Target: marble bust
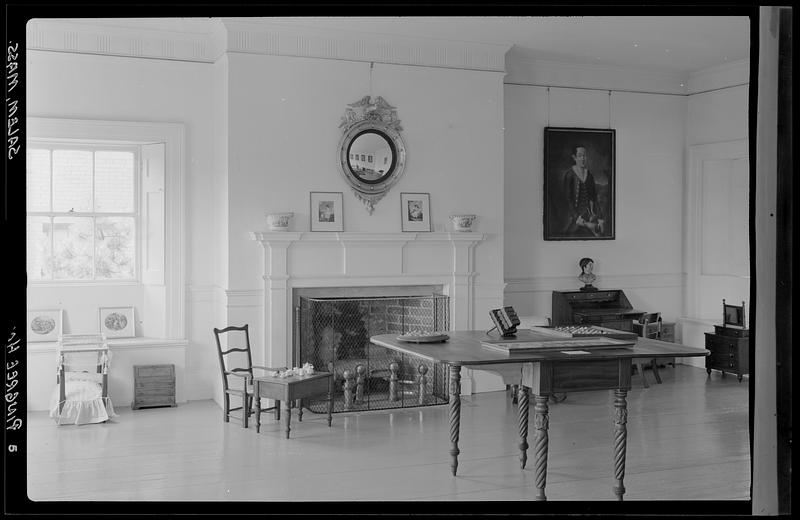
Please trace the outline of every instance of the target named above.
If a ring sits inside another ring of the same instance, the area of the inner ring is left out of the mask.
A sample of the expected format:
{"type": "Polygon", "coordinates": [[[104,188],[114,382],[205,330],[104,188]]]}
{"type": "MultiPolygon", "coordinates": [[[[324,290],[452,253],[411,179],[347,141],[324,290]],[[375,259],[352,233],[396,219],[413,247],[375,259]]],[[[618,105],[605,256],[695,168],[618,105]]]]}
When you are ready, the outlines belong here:
{"type": "Polygon", "coordinates": [[[578,277],[578,279],[585,284],[581,289],[581,291],[595,291],[598,289],[591,284],[596,280],[596,276],[593,272],[594,261],[590,258],[586,257],[579,260],[579,265],[581,269],[581,273],[578,277]]]}

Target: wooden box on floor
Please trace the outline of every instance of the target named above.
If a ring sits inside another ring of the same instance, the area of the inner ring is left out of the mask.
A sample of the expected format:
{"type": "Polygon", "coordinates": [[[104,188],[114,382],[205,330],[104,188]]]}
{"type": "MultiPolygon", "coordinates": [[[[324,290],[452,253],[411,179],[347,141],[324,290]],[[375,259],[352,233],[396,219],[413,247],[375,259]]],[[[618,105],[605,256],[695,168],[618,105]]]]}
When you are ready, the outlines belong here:
{"type": "Polygon", "coordinates": [[[134,399],[130,407],[134,410],[145,407],[169,406],[173,407],[177,406],[175,398],[175,369],[173,364],[165,364],[161,365],[137,365],[133,366],[134,374],[134,399]]]}

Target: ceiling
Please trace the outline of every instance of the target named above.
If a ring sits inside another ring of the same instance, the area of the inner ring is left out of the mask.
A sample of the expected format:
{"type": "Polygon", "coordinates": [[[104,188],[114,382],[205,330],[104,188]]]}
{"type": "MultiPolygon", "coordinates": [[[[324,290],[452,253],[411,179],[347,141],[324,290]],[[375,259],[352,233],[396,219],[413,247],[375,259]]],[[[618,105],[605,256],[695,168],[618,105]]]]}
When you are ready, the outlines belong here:
{"type": "MultiPolygon", "coordinates": [[[[606,66],[632,67],[670,72],[689,73],[729,62],[748,59],[750,46],[750,20],[745,16],[722,16],[597,16],[553,17],[314,17],[237,18],[231,20],[376,34],[397,35],[445,40],[513,45],[509,56],[518,59],[546,60],[606,66]]],[[[74,21],[209,35],[218,19],[206,18],[141,18],[137,19],[86,19],[74,21]]]]}

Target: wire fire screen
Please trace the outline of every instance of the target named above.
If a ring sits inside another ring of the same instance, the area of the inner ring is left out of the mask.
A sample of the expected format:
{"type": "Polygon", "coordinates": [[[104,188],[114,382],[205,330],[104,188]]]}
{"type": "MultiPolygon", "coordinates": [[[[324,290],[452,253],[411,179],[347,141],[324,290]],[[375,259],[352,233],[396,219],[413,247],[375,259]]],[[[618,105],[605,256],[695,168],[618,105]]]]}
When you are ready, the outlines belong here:
{"type": "MultiPolygon", "coordinates": [[[[371,344],[368,338],[380,334],[404,334],[416,331],[429,332],[450,330],[449,296],[433,294],[418,296],[337,298],[320,298],[300,297],[295,319],[297,340],[295,354],[298,367],[307,362],[320,370],[332,372],[335,380],[334,412],[387,409],[442,404],[448,402],[447,381],[447,366],[371,344]]],[[[327,401],[322,398],[305,403],[312,412],[327,413],[327,401]]]]}

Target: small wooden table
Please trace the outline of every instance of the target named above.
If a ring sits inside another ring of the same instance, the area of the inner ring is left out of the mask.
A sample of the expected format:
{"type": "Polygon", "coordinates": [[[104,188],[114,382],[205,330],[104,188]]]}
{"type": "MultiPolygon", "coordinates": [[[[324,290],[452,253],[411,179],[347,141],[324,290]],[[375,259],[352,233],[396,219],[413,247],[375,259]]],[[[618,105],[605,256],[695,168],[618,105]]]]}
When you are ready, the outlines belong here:
{"type": "Polygon", "coordinates": [[[327,392],[328,398],[328,414],[327,419],[329,428],[332,422],[333,398],[333,374],[326,372],[318,372],[312,375],[298,376],[292,376],[284,378],[270,376],[254,377],[253,381],[254,387],[256,423],[256,432],[260,432],[261,397],[269,398],[276,400],[276,418],[280,421],[280,405],[282,399],[286,404],[286,418],[285,423],[286,439],[290,437],[291,410],[293,401],[298,401],[299,415],[299,421],[302,421],[302,402],[303,398],[319,395],[327,392]]]}
{"type": "MultiPolygon", "coordinates": [[[[614,493],[620,501],[625,491],[623,483],[625,465],[627,434],[627,392],[631,387],[631,359],[638,358],[708,356],[709,350],[695,348],[642,338],[638,338],[634,348],[620,348],[586,349],[587,354],[567,354],[561,351],[527,353],[519,352],[505,353],[482,347],[481,341],[497,340],[497,335],[490,336],[485,331],[451,331],[449,341],[442,343],[410,343],[397,340],[396,333],[372,336],[371,343],[431,361],[449,364],[449,420],[451,471],[455,476],[458,465],[461,398],[460,370],[462,366],[493,371],[503,375],[505,384],[519,384],[518,407],[521,467],[524,468],[527,460],[527,441],[529,408],[529,388],[534,395],[534,415],[535,433],[534,440],[535,484],[538,491],[537,500],[546,500],[545,492],[548,446],[548,397],[554,393],[559,393],[605,389],[614,390],[614,493]]],[[[520,329],[516,338],[522,340],[532,332],[520,329]]]]}

